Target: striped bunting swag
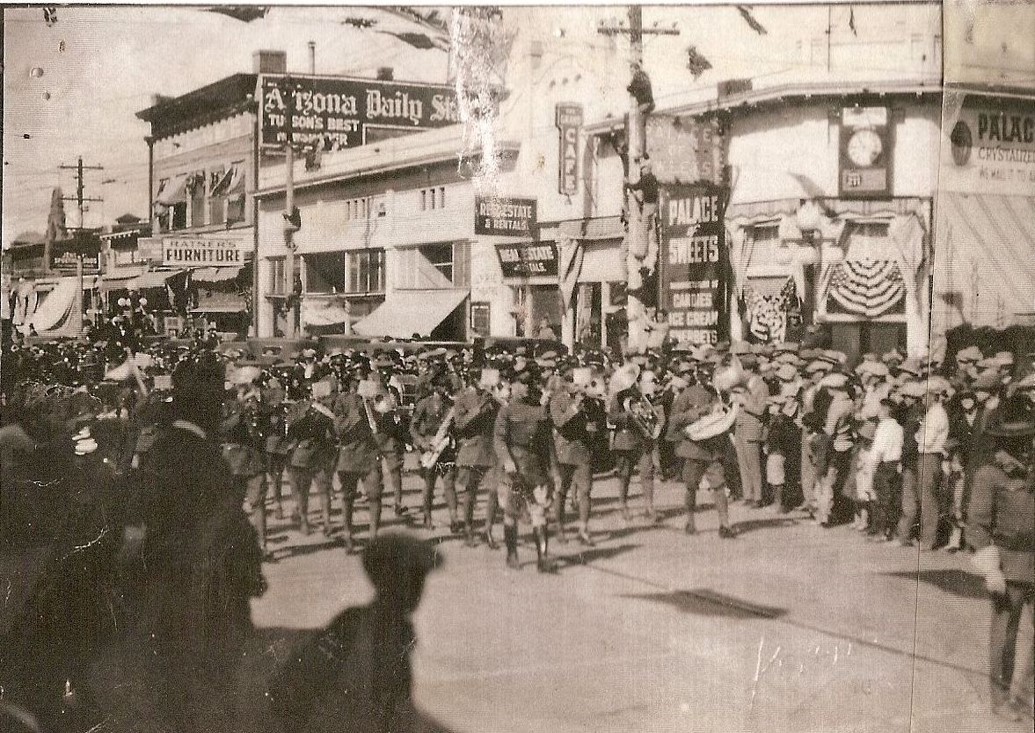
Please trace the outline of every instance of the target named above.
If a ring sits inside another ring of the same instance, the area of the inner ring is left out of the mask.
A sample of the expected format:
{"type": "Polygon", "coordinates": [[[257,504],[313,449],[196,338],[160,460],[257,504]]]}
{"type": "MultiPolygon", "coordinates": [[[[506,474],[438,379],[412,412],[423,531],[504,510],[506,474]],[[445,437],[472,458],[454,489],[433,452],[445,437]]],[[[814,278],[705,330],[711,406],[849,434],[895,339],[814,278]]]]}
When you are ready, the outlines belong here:
{"type": "Polygon", "coordinates": [[[843,308],[848,312],[871,318],[880,316],[895,307],[905,294],[905,286],[897,263],[893,260],[855,259],[842,261],[833,265],[828,294],[843,308]]]}

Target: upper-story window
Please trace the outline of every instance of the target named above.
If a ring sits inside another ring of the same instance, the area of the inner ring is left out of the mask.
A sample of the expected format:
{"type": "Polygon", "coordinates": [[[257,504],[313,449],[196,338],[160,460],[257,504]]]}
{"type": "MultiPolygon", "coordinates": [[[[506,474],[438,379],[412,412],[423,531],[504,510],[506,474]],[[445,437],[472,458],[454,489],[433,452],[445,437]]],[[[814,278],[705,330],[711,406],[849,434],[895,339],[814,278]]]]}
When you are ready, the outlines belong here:
{"type": "Polygon", "coordinates": [[[445,187],[431,187],[419,190],[420,206],[420,211],[427,211],[445,208],[446,202],[446,191],[445,187]]]}
{"type": "Polygon", "coordinates": [[[369,218],[370,204],[370,199],[365,197],[350,199],[345,201],[345,217],[346,221],[363,220],[369,218]]]}

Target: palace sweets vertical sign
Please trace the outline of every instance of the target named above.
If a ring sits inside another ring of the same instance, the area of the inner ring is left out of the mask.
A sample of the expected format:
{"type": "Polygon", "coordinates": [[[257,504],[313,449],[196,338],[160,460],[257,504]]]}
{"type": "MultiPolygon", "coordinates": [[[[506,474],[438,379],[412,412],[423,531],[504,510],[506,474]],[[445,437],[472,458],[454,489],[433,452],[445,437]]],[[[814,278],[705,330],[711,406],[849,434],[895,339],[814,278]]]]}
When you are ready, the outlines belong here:
{"type": "Polygon", "coordinates": [[[661,301],[668,314],[671,340],[682,345],[715,344],[727,338],[727,292],[728,254],[725,241],[724,214],[728,195],[725,189],[710,185],[677,185],[663,188],[661,201],[662,231],[661,264],[661,301]]]}

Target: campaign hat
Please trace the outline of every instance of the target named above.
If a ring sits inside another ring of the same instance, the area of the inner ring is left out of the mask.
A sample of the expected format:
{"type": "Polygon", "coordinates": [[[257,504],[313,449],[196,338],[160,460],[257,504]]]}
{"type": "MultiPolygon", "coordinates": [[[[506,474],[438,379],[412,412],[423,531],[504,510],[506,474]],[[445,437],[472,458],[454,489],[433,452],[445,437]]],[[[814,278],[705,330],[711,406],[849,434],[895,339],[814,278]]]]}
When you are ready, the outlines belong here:
{"type": "Polygon", "coordinates": [[[794,381],[798,376],[798,372],[793,365],[786,363],[782,364],[776,369],[775,374],[778,379],[785,382],[794,381]]]}

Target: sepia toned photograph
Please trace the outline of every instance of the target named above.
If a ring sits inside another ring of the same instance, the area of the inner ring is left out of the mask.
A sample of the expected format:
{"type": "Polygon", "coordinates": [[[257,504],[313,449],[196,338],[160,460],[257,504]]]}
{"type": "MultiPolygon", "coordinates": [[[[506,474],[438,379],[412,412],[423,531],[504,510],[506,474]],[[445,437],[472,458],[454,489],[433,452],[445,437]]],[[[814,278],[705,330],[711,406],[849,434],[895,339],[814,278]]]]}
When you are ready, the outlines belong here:
{"type": "Polygon", "coordinates": [[[2,343],[0,347],[0,733],[1013,733],[1033,730],[1035,672],[1035,0],[771,0],[746,4],[692,0],[681,4],[325,5],[277,3],[2,5],[2,343]]]}

